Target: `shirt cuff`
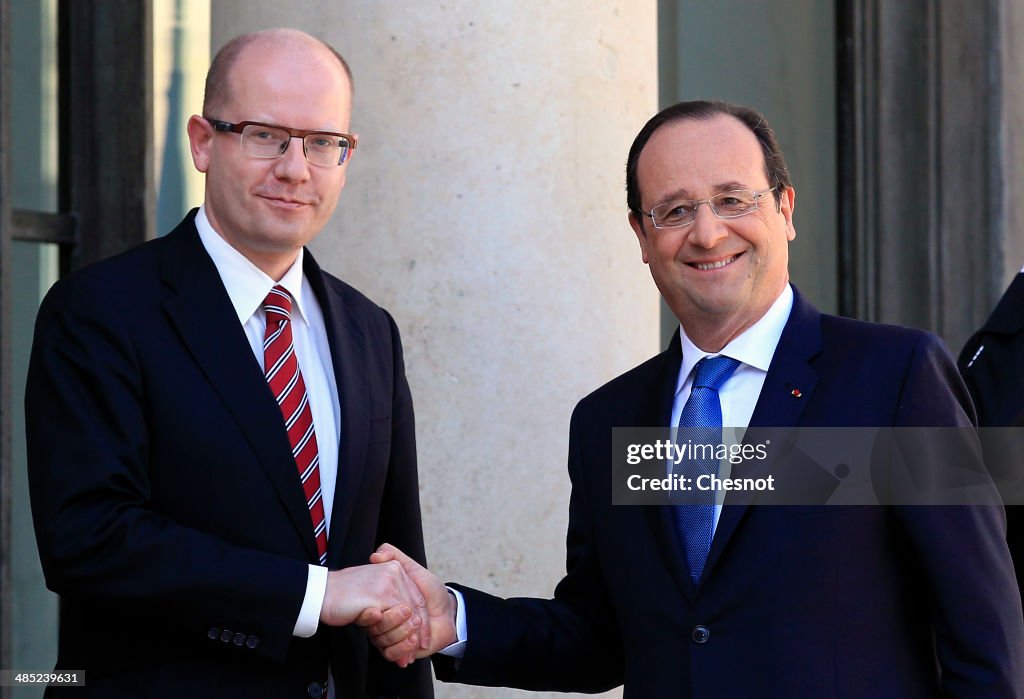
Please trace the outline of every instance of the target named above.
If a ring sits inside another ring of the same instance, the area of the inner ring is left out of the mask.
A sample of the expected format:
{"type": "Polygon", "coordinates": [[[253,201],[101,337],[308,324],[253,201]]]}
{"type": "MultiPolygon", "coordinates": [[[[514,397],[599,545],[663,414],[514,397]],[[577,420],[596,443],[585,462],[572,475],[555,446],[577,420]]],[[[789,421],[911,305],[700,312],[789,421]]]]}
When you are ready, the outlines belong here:
{"type": "Polygon", "coordinates": [[[461,658],[464,656],[468,633],[465,612],[465,605],[463,596],[461,592],[455,589],[448,587],[448,591],[452,593],[456,599],[456,623],[457,641],[437,652],[444,655],[455,658],[461,658]]]}
{"type": "Polygon", "coordinates": [[[293,632],[293,636],[306,638],[311,637],[316,633],[319,623],[321,610],[325,599],[328,575],[328,568],[309,564],[309,571],[305,594],[293,632]]]}

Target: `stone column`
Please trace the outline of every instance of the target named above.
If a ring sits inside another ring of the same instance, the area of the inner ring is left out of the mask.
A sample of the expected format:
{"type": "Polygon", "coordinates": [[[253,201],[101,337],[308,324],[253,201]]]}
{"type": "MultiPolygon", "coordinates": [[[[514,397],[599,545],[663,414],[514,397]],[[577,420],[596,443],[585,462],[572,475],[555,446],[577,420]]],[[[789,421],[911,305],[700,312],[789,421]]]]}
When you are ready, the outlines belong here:
{"type": "MultiPolygon", "coordinates": [[[[565,469],[569,415],[579,397],[658,351],[658,297],[626,219],[623,166],[631,139],[657,107],[656,2],[521,0],[517,2],[289,2],[220,0],[211,7],[213,48],[237,33],[273,26],[297,26],[329,41],[352,63],[356,89],[353,128],[361,137],[335,219],[312,247],[321,263],[390,310],[401,327],[417,414],[421,485],[428,556],[437,574],[502,595],[549,595],[563,572],[569,484],[565,469]]],[[[513,696],[507,690],[444,687],[438,689],[442,697],[513,696]]]]}
{"type": "Polygon", "coordinates": [[[840,313],[866,319],[923,327],[942,335],[956,354],[973,331],[981,325],[1024,260],[1024,236],[1019,202],[1022,180],[1024,94],[1020,80],[1020,30],[1024,24],[1024,14],[1014,0],[985,0],[974,4],[881,0],[868,3],[839,3],[837,30],[840,50],[839,138],[840,142],[840,313]]]}

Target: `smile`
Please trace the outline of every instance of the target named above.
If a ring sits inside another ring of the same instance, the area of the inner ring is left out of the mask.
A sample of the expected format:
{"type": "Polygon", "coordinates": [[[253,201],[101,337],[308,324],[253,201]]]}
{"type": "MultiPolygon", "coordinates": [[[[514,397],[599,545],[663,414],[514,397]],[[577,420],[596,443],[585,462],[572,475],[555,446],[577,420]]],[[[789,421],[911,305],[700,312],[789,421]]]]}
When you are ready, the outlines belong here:
{"type": "Polygon", "coordinates": [[[732,264],[741,255],[737,254],[726,259],[714,262],[702,263],[688,263],[692,266],[700,270],[711,270],[721,268],[732,264]]]}
{"type": "Polygon", "coordinates": [[[312,204],[311,202],[305,200],[261,194],[261,197],[273,205],[286,208],[296,208],[312,204]]]}

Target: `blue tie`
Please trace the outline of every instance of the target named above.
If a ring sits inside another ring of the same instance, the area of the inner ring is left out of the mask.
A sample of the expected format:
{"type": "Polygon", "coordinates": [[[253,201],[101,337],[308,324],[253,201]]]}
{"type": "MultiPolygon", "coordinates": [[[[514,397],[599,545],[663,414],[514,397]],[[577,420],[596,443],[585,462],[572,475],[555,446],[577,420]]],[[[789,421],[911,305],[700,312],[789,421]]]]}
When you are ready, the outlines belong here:
{"type": "MultiPolygon", "coordinates": [[[[718,474],[719,459],[711,458],[682,459],[675,467],[674,473],[685,477],[690,488],[674,499],[673,514],[685,551],[691,578],[695,583],[699,580],[711,545],[715,502],[714,490],[703,491],[696,489],[699,475],[718,474]]],[[[694,445],[711,445],[709,452],[722,443],[722,414],[718,390],[741,363],[737,360],[724,356],[706,357],[695,365],[695,375],[690,394],[680,416],[676,441],[683,445],[689,440],[694,445]]]]}

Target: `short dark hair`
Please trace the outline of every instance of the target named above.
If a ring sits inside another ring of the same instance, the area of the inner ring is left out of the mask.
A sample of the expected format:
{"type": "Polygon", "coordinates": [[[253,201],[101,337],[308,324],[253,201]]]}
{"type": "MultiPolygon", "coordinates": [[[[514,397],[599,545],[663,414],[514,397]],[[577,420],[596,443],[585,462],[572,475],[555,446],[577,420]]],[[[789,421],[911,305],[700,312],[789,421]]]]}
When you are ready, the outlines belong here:
{"type": "MultiPolygon", "coordinates": [[[[269,34],[284,31],[298,34],[297,30],[264,30],[244,34],[234,37],[218,50],[213,59],[206,76],[202,114],[206,117],[220,117],[220,112],[230,98],[230,73],[242,53],[252,44],[266,38],[269,34]]],[[[310,36],[309,38],[319,43],[331,53],[339,62],[346,76],[350,91],[354,89],[352,72],[346,60],[336,49],[323,40],[310,36]]]]}
{"type": "Polygon", "coordinates": [[[681,102],[662,110],[648,121],[635,138],[628,155],[626,169],[627,206],[642,223],[641,199],[636,171],[640,154],[655,131],[665,124],[686,120],[707,120],[721,114],[732,116],[749,128],[760,144],[764,158],[766,175],[770,186],[775,187],[774,196],[778,208],[784,190],[792,186],[788,168],[775,134],[764,115],[754,109],[721,101],[694,100],[681,102]]]}

